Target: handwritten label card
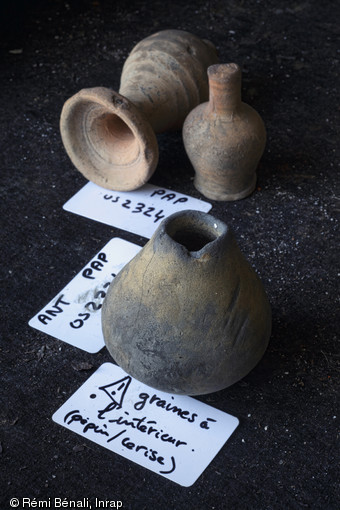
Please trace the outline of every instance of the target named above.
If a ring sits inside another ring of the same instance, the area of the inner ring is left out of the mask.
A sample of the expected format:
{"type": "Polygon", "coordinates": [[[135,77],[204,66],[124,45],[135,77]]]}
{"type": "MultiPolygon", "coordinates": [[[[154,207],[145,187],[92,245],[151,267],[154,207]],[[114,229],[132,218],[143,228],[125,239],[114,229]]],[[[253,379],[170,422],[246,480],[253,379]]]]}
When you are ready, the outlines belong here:
{"type": "Polygon", "coordinates": [[[66,287],[35,316],[29,322],[30,326],[65,342],[91,353],[97,353],[104,345],[101,324],[101,308],[108,286],[118,272],[137,254],[141,247],[119,238],[114,238],[78,273],[66,287]]]}
{"type": "Polygon", "coordinates": [[[97,221],[150,238],[163,219],[177,211],[191,209],[207,212],[212,208],[211,204],[195,198],[148,184],[137,190],[130,192],[121,192],[109,191],[89,182],[62,207],[66,210],[97,221]]]}
{"type": "Polygon", "coordinates": [[[156,390],[141,383],[129,376],[119,367],[110,363],[104,363],[73,395],[52,417],[55,422],[86,438],[183,486],[187,487],[193,484],[226,442],[238,425],[237,418],[187,396],[174,395],[156,390]]]}

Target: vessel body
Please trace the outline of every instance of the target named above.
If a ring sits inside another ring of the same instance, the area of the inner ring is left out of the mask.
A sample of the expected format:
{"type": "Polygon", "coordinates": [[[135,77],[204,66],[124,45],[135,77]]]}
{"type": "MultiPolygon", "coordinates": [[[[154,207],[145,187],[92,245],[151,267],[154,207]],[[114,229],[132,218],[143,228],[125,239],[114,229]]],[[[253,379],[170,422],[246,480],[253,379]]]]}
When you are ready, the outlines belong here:
{"type": "Polygon", "coordinates": [[[246,375],[260,360],[268,344],[271,328],[271,310],[264,288],[259,278],[243,256],[230,229],[222,222],[210,215],[196,211],[182,211],[165,219],[147,244],[120,272],[111,284],[103,305],[102,314],[102,324],[105,343],[114,360],[130,375],[154,388],[172,393],[195,395],[213,392],[231,385],[246,375]]]}
{"type": "Polygon", "coordinates": [[[147,182],[155,170],[158,162],[158,146],[156,133],[180,128],[190,110],[208,98],[208,82],[206,71],[209,65],[217,62],[216,49],[212,44],[184,31],[176,30],[165,30],[148,37],[137,44],[125,62],[122,73],[119,92],[103,87],[96,87],[82,90],[67,100],[63,107],[60,122],[61,134],[65,149],[76,168],[89,180],[105,188],[120,191],[127,191],[137,189],[147,182]]]}
{"type": "Polygon", "coordinates": [[[239,200],[251,194],[256,184],[256,170],[266,144],[266,132],[264,124],[258,113],[249,105],[241,101],[241,70],[236,64],[218,64],[208,68],[210,91],[210,101],[201,104],[191,111],[185,121],[183,128],[183,139],[186,151],[195,171],[194,186],[209,199],[225,201],[239,200]]]}

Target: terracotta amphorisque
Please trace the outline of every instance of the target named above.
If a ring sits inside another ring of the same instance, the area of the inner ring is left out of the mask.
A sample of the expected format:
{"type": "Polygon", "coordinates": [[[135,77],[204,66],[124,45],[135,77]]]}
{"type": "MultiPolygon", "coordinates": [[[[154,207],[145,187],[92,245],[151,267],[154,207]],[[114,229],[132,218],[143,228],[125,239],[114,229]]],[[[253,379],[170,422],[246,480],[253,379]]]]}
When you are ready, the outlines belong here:
{"type": "Polygon", "coordinates": [[[194,185],[202,194],[211,199],[229,201],[242,199],[252,193],[256,184],[256,168],[263,153],[266,141],[266,132],[262,119],[254,109],[241,101],[241,70],[237,64],[217,64],[209,67],[208,71],[210,94],[209,101],[198,106],[187,116],[183,128],[183,138],[186,151],[195,171],[194,185]]]}
{"type": "Polygon", "coordinates": [[[102,308],[102,324],[105,343],[114,360],[127,372],[137,379],[157,389],[172,393],[193,395],[209,393],[225,388],[242,378],[258,363],[267,346],[271,330],[271,309],[261,281],[241,253],[230,229],[221,221],[206,213],[195,211],[184,211],[173,214],[164,220],[148,243],[118,274],[110,286],[102,308]]]}
{"type": "Polygon", "coordinates": [[[124,191],[136,189],[148,181],[155,169],[158,161],[158,146],[155,133],[181,128],[186,116],[195,106],[208,99],[208,80],[206,74],[207,67],[217,62],[216,48],[209,42],[201,39],[187,32],[178,30],[165,30],[157,33],[143,40],[136,45],[127,59],[123,68],[119,93],[104,87],[84,89],[73,96],[64,104],[60,121],[62,139],[66,150],[73,163],[86,178],[105,188],[124,191]]]}

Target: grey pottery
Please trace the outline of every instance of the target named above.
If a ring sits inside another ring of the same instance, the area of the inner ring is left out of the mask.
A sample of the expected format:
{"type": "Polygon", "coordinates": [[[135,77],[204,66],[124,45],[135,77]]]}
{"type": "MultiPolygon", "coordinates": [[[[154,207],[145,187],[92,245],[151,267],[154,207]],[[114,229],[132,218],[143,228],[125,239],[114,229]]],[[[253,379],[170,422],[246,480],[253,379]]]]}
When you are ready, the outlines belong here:
{"type": "Polygon", "coordinates": [[[103,305],[102,322],[105,343],[114,360],[128,373],[137,379],[157,389],[172,393],[193,395],[214,392],[231,385],[246,375],[260,360],[268,344],[271,328],[271,309],[262,284],[259,278],[243,256],[229,227],[221,221],[206,213],[194,211],[183,211],[166,218],[143,249],[122,269],[111,284],[103,305]]]}

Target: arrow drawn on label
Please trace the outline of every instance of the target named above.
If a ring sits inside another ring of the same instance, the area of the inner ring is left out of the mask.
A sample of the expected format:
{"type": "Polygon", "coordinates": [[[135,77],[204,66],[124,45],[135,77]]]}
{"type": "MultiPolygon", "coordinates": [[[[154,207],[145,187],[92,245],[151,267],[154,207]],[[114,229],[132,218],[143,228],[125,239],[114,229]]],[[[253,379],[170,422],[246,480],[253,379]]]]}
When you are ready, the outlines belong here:
{"type": "Polygon", "coordinates": [[[128,388],[132,380],[130,376],[127,376],[119,380],[104,386],[98,388],[103,391],[108,395],[112,402],[110,404],[110,411],[116,409],[121,409],[123,404],[124,398],[128,388]]]}

